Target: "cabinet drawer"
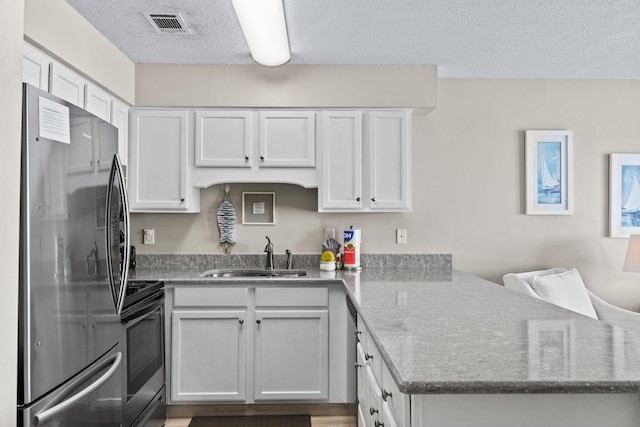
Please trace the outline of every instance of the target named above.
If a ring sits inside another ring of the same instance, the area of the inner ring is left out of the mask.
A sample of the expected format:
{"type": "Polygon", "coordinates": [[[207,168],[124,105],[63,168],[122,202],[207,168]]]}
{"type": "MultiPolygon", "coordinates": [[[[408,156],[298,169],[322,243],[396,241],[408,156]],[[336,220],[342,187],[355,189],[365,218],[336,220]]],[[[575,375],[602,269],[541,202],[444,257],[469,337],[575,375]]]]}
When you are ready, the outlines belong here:
{"type": "Polygon", "coordinates": [[[381,392],[384,404],[388,405],[388,411],[400,426],[408,425],[409,419],[409,395],[400,392],[389,370],[385,364],[382,365],[382,377],[381,392]]]}
{"type": "Polygon", "coordinates": [[[256,307],[272,306],[281,307],[294,306],[298,307],[313,306],[328,306],[328,288],[256,288],[256,307]]]}
{"type": "Polygon", "coordinates": [[[174,306],[214,306],[218,307],[223,306],[241,306],[243,307],[247,305],[247,288],[243,287],[203,287],[174,288],[174,306]]]}
{"type": "Polygon", "coordinates": [[[378,384],[382,384],[382,362],[380,353],[371,335],[367,329],[366,334],[366,345],[364,346],[366,363],[370,366],[375,379],[378,384]]]}

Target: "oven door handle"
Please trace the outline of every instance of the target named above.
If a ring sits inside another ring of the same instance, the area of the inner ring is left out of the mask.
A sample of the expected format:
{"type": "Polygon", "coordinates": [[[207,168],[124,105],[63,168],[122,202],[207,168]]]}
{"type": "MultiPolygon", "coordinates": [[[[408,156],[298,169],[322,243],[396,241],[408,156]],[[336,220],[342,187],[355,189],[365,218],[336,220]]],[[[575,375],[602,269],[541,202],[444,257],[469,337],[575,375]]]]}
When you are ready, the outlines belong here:
{"type": "Polygon", "coordinates": [[[150,298],[142,301],[137,304],[133,305],[125,310],[122,314],[121,321],[123,324],[131,320],[139,318],[147,314],[152,312],[163,304],[164,300],[164,293],[160,293],[150,298]]]}
{"type": "MultiPolygon", "coordinates": [[[[119,367],[122,359],[122,353],[118,352],[113,358],[113,362],[111,366],[103,375],[90,385],[70,398],[65,400],[58,404],[35,415],[32,423],[36,426],[45,423],[54,416],[61,412],[63,412],[89,395],[99,388],[112,377],[119,367]]],[[[73,388],[66,393],[70,394],[72,393],[77,389],[73,388]]],[[[89,373],[90,376],[93,373],[89,373]]]]}

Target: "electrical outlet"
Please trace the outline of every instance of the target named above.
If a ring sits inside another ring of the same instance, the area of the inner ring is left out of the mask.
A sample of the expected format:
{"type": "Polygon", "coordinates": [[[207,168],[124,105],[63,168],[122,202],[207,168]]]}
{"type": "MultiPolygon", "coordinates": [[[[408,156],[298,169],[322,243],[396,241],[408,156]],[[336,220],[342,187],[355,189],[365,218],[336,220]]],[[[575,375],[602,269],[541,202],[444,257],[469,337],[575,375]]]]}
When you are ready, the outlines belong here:
{"type": "Polygon", "coordinates": [[[324,240],[330,239],[331,238],[335,239],[335,229],[324,229],[324,240]]]}
{"type": "Polygon", "coordinates": [[[143,232],[143,244],[148,244],[150,245],[155,244],[155,230],[153,229],[144,229],[143,232]]]}
{"type": "Polygon", "coordinates": [[[399,244],[406,244],[407,242],[407,230],[405,229],[396,229],[396,243],[399,244]]]}

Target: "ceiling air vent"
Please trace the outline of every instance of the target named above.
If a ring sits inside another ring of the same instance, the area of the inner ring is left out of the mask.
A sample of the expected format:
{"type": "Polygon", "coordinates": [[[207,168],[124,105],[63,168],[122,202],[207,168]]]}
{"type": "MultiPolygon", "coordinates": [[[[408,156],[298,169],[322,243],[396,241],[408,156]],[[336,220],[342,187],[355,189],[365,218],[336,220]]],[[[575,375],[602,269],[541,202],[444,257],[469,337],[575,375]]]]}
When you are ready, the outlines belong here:
{"type": "Polygon", "coordinates": [[[175,12],[159,13],[149,13],[145,12],[144,15],[156,32],[160,33],[183,34],[191,34],[191,31],[187,27],[180,13],[175,12]]]}

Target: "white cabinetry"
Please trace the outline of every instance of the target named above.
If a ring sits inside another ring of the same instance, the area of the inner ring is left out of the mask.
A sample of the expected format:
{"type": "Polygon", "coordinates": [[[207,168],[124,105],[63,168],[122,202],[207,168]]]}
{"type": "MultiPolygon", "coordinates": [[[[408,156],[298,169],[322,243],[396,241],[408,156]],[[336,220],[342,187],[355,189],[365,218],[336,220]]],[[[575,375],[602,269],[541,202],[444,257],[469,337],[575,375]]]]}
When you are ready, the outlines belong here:
{"type": "Polygon", "coordinates": [[[272,111],[259,111],[259,167],[315,167],[315,113],[311,111],[300,111],[272,110],[272,111]]]}
{"type": "Polygon", "coordinates": [[[111,116],[111,107],[112,97],[105,91],[93,85],[87,84],[85,90],[86,99],[85,102],[85,109],[91,113],[99,117],[108,122],[110,122],[111,116]]]}
{"type": "Polygon", "coordinates": [[[316,149],[315,128],[315,112],[303,110],[203,110],[195,111],[195,167],[192,173],[193,186],[204,187],[225,182],[276,182],[291,183],[307,187],[317,187],[317,177],[315,169],[315,153],[316,149]]]}
{"type": "Polygon", "coordinates": [[[410,193],[411,162],[410,151],[410,114],[406,111],[373,111],[368,113],[368,136],[369,168],[368,175],[370,206],[371,210],[409,210],[411,206],[410,193]]]}
{"type": "Polygon", "coordinates": [[[199,207],[198,199],[193,197],[192,190],[189,184],[189,166],[190,112],[175,110],[143,110],[133,109],[131,115],[131,126],[129,164],[129,186],[131,211],[197,211],[199,207]]]}
{"type": "Polygon", "coordinates": [[[247,287],[231,288],[225,287],[217,288],[205,287],[180,289],[175,292],[174,307],[171,313],[171,341],[166,342],[171,345],[170,394],[173,402],[229,401],[244,401],[246,397],[246,368],[247,346],[246,320],[247,316],[247,287]]]}
{"type": "Polygon", "coordinates": [[[201,285],[194,286],[178,285],[168,288],[166,303],[167,359],[170,370],[167,382],[171,403],[197,403],[234,401],[248,403],[309,402],[346,403],[353,401],[353,359],[349,358],[346,337],[346,311],[344,290],[335,287],[302,285],[290,286],[264,285],[201,285]],[[330,328],[330,312],[333,320],[330,328]]]}
{"type": "Polygon", "coordinates": [[[51,62],[48,56],[45,55],[38,50],[25,43],[23,47],[23,82],[28,83],[45,91],[49,91],[49,70],[51,62]]]}
{"type": "Polygon", "coordinates": [[[111,103],[111,122],[118,130],[118,151],[122,165],[128,165],[128,147],[129,125],[129,106],[126,104],[115,99],[113,99],[111,103]]]}
{"type": "Polygon", "coordinates": [[[318,206],[320,212],[380,212],[409,211],[411,207],[411,158],[410,113],[406,110],[392,110],[388,111],[369,111],[364,114],[364,126],[360,112],[348,111],[323,111],[322,128],[322,163],[320,167],[320,177],[318,206]]]}
{"type": "Polygon", "coordinates": [[[195,167],[234,167],[247,168],[251,167],[252,152],[251,147],[253,128],[252,112],[240,110],[234,111],[195,111],[195,167]]]}
{"type": "Polygon", "coordinates": [[[358,210],[363,207],[362,193],[362,112],[356,111],[323,111],[322,116],[322,146],[320,150],[322,158],[320,171],[321,175],[319,189],[319,204],[320,210],[338,209],[351,209],[358,210]]]}
{"type": "Polygon", "coordinates": [[[328,288],[257,288],[256,293],[255,328],[255,358],[254,362],[255,384],[255,400],[326,400],[328,396],[329,341],[328,336],[328,288]]]}
{"type": "Polygon", "coordinates": [[[77,74],[65,67],[55,62],[51,64],[51,78],[50,93],[71,103],[81,108],[85,108],[85,88],[87,81],[77,74]]]}
{"type": "MultiPolygon", "coordinates": [[[[127,164],[128,152],[128,105],[120,101],[110,94],[54,60],[34,47],[25,42],[23,48],[23,82],[28,83],[83,108],[115,126],[118,130],[118,152],[123,165],[127,164]]],[[[107,169],[111,163],[111,158],[100,154],[100,147],[95,143],[92,148],[85,144],[85,148],[79,148],[85,153],[75,152],[76,158],[70,160],[72,170],[81,171],[93,169],[93,166],[108,161],[107,169]]]]}
{"type": "Polygon", "coordinates": [[[410,413],[410,396],[400,392],[386,365],[381,359],[381,355],[369,331],[360,323],[358,327],[357,360],[356,365],[358,373],[357,387],[358,405],[358,422],[360,427],[376,427],[384,425],[386,427],[407,427],[411,426],[410,413]]]}

